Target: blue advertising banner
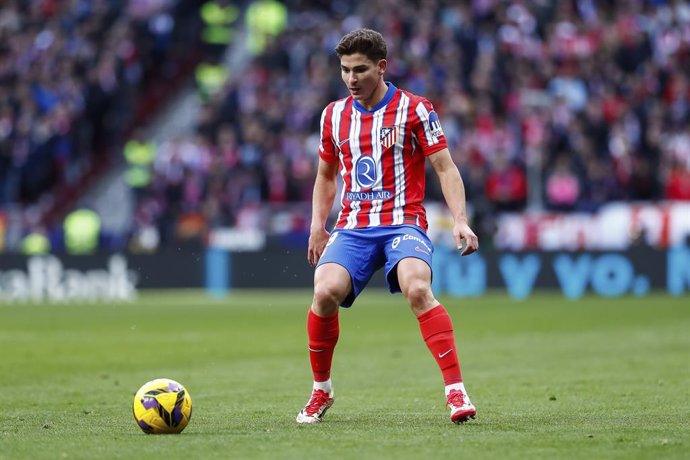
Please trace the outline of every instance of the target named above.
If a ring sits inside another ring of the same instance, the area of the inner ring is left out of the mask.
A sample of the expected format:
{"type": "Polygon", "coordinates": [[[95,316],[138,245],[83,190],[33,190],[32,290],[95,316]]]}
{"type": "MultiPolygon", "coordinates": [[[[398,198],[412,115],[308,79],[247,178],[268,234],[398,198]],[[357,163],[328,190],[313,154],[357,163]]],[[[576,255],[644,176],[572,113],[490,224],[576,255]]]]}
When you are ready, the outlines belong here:
{"type": "MultiPolygon", "coordinates": [[[[84,256],[72,256],[53,254],[38,256],[0,255],[0,302],[22,301],[131,300],[139,289],[191,288],[206,289],[211,296],[220,297],[230,294],[236,288],[274,289],[281,288],[311,288],[314,269],[308,265],[304,251],[274,248],[255,252],[230,252],[214,249],[205,252],[176,251],[147,255],[121,253],[84,256]]],[[[644,296],[652,290],[664,291],[673,296],[689,295],[690,291],[690,246],[680,246],[663,251],[644,246],[622,251],[550,252],[509,252],[483,251],[463,258],[456,250],[439,245],[434,251],[433,268],[433,287],[435,294],[462,297],[479,297],[490,289],[503,290],[514,299],[526,299],[538,289],[557,290],[571,300],[590,294],[605,297],[616,297],[625,295],[644,296]]],[[[373,287],[385,287],[383,274],[380,270],[369,283],[373,287]]]]}
{"type": "Polygon", "coordinates": [[[517,299],[528,298],[536,288],[559,289],[566,298],[576,299],[590,293],[605,297],[615,297],[625,295],[643,296],[653,289],[666,290],[669,294],[678,296],[690,291],[690,248],[682,246],[665,251],[658,251],[648,248],[635,248],[622,252],[571,252],[481,253],[463,257],[451,249],[437,248],[434,254],[434,291],[461,297],[481,296],[489,288],[505,288],[510,296],[517,299]]]}

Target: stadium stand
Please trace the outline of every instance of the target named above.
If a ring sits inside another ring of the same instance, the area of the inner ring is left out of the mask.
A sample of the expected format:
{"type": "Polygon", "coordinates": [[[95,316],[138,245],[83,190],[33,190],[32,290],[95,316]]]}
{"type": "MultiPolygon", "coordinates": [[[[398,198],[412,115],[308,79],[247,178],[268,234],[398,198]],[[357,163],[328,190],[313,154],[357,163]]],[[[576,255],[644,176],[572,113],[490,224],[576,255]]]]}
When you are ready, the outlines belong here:
{"type": "Polygon", "coordinates": [[[10,0],[4,3],[0,15],[0,201],[0,213],[10,230],[14,221],[25,232],[31,232],[38,226],[61,226],[60,220],[89,183],[113,163],[127,132],[151,114],[192,70],[196,59],[190,51],[199,40],[199,22],[195,2],[187,0],[119,2],[107,1],[10,0]]]}
{"type": "MultiPolygon", "coordinates": [[[[573,0],[564,2],[477,0],[464,2],[371,0],[363,2],[293,0],[282,2],[247,2],[251,8],[260,3],[279,9],[259,48],[252,41],[244,51],[250,60],[246,69],[228,69],[226,79],[202,99],[194,129],[166,139],[157,146],[153,177],[147,189],[138,194],[136,225],[154,226],[164,240],[201,236],[209,227],[224,226],[284,232],[304,232],[315,167],[320,111],[328,101],[345,96],[333,49],[341,34],[363,25],[382,31],[390,45],[387,78],[405,89],[427,95],[439,112],[451,151],[462,172],[479,233],[491,233],[494,212],[530,209],[592,212],[615,200],[690,200],[690,42],[690,7],[685,1],[611,1],[573,0]],[[281,21],[280,5],[285,5],[286,21],[281,21]]],[[[1,112],[4,123],[0,164],[3,205],[34,199],[51,183],[73,181],[86,160],[98,162],[97,150],[87,147],[97,139],[108,142],[124,128],[110,124],[103,135],[107,119],[122,124],[134,115],[124,112],[139,94],[136,66],[154,69],[182,54],[171,43],[162,51],[150,46],[154,37],[117,9],[62,11],[72,29],[17,1],[0,15],[0,28],[10,48],[3,51],[1,112]],[[17,161],[30,156],[33,162],[57,163],[45,176],[22,177],[17,161]],[[49,65],[64,53],[41,51],[58,29],[74,64],[49,65]],[[53,142],[36,145],[39,154],[27,155],[27,132],[45,136],[45,130],[57,133],[53,142]],[[100,42],[83,42],[94,27],[108,31],[100,42]],[[62,99],[43,87],[62,80],[62,99]],[[77,77],[72,73],[86,62],[99,63],[77,77]],[[15,76],[28,70],[31,84],[15,76]],[[73,126],[69,136],[60,135],[63,126],[73,126]],[[46,78],[45,68],[64,80],[46,78]],[[94,86],[95,94],[74,89],[94,86]],[[117,81],[115,92],[102,92],[117,81]],[[118,67],[120,79],[113,79],[113,68],[118,67]],[[85,123],[68,123],[80,116],[85,123]],[[44,112],[52,103],[57,109],[44,112]]],[[[429,182],[428,200],[441,200],[440,189],[429,182]]],[[[245,35],[252,24],[243,8],[245,35]]]]}

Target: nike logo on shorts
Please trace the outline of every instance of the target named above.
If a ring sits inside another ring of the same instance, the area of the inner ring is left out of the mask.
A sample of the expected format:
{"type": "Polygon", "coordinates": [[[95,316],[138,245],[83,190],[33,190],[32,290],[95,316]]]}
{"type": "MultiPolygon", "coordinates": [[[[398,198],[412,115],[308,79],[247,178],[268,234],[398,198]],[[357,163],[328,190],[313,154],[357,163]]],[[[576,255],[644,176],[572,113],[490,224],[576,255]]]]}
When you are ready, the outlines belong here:
{"type": "Polygon", "coordinates": [[[418,246],[416,246],[415,249],[415,251],[420,252],[425,254],[430,255],[429,252],[428,252],[424,250],[418,246]]]}

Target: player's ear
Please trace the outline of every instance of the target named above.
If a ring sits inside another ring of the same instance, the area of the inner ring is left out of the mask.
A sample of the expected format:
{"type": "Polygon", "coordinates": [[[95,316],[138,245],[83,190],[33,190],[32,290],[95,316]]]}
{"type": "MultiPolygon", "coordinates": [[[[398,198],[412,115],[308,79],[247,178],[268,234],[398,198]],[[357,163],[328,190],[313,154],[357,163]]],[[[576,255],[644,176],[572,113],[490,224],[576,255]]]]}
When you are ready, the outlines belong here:
{"type": "Polygon", "coordinates": [[[385,72],[387,67],[387,63],[386,59],[380,59],[378,63],[378,73],[379,75],[383,75],[385,72]]]}

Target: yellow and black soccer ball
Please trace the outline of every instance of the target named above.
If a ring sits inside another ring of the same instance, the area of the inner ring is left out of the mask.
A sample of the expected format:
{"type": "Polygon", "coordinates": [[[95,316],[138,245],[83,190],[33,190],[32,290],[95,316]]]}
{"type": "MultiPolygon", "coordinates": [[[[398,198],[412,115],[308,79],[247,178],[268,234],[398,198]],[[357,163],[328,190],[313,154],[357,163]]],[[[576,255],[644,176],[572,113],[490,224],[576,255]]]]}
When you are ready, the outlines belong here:
{"type": "Polygon", "coordinates": [[[180,433],[187,426],[192,414],[192,401],[189,393],[184,386],[173,380],[165,378],[160,378],[145,383],[136,393],[133,403],[133,412],[136,423],[145,433],[152,434],[180,433]]]}

